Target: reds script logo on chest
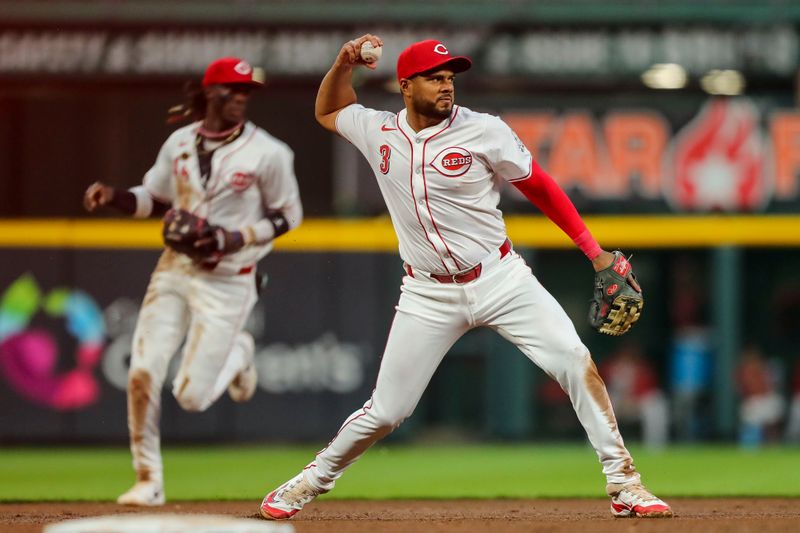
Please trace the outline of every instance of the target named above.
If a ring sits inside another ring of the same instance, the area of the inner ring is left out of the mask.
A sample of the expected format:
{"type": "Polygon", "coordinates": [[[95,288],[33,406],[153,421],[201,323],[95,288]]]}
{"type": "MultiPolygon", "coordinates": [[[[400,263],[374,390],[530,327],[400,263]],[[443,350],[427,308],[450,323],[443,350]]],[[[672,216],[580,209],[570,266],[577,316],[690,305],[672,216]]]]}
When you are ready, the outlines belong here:
{"type": "Polygon", "coordinates": [[[473,159],[472,155],[468,150],[458,147],[448,147],[441,151],[431,162],[431,166],[442,175],[453,178],[458,177],[466,173],[471,166],[473,159]]]}
{"type": "Polygon", "coordinates": [[[245,190],[250,187],[256,178],[255,174],[251,173],[239,172],[235,172],[229,176],[228,181],[229,184],[232,189],[237,192],[241,192],[245,190]]]}

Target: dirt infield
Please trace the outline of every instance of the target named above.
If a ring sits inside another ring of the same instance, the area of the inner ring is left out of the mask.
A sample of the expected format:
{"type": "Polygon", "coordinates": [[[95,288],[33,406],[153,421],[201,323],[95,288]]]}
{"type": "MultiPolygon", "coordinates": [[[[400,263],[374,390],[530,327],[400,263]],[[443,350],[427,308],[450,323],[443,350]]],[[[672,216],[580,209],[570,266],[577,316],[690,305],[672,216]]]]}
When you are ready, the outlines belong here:
{"type": "MultiPolygon", "coordinates": [[[[796,531],[800,529],[800,499],[731,498],[727,499],[670,499],[676,515],[674,519],[613,519],[609,513],[606,500],[511,500],[409,501],[321,501],[313,503],[291,523],[297,533],[435,532],[450,533],[484,532],[501,533],[540,531],[554,532],[583,531],[618,533],[633,532],[637,533],[679,531],[683,533],[754,532],[758,533],[796,531]]],[[[184,502],[169,504],[156,510],[127,508],[109,503],[34,503],[0,504],[0,532],[29,533],[40,532],[45,524],[76,518],[132,512],[200,513],[229,515],[240,518],[256,518],[258,501],[242,502],[184,502]]]]}

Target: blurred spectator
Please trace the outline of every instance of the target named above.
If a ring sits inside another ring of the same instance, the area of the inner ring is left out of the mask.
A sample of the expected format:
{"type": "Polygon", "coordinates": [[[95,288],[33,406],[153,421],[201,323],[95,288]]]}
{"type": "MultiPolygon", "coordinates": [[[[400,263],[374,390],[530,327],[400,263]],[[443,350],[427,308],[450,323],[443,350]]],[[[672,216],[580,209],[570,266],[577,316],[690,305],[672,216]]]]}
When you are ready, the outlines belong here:
{"type": "Polygon", "coordinates": [[[604,380],[618,420],[622,422],[635,421],[641,423],[643,444],[650,448],[662,448],[668,440],[669,409],[667,399],[659,387],[657,375],[649,361],[645,358],[641,345],[634,342],[628,342],[620,347],[599,369],[604,380]]]}
{"type": "Polygon", "coordinates": [[[677,256],[674,261],[671,271],[671,286],[670,317],[674,332],[673,340],[668,355],[671,396],[676,438],[683,441],[694,441],[706,437],[711,426],[708,422],[708,400],[712,383],[712,355],[709,331],[705,325],[707,321],[706,300],[707,292],[703,286],[704,276],[699,262],[690,256],[677,256]]]}
{"type": "Polygon", "coordinates": [[[708,400],[712,376],[712,359],[709,334],[707,328],[697,327],[688,327],[677,330],[669,353],[670,363],[670,382],[672,394],[676,436],[679,440],[692,441],[705,437],[709,425],[704,423],[707,413],[708,400]]]}
{"type": "Polygon", "coordinates": [[[764,442],[777,439],[779,435],[779,423],[784,413],[784,403],[778,388],[777,377],[770,367],[762,352],[757,346],[751,344],[744,347],[736,375],[737,383],[741,400],[740,407],[740,444],[747,447],[758,446],[764,442]]]}
{"type": "Polygon", "coordinates": [[[796,443],[800,443],[800,357],[795,366],[792,393],[785,436],[787,441],[796,443]]]}

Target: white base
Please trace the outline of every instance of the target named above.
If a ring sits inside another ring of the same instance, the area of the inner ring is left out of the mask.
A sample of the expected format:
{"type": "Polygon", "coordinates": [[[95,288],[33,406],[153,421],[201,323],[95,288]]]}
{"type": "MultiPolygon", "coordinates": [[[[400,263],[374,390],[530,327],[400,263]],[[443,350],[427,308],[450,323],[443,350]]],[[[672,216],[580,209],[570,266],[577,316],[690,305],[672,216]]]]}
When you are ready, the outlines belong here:
{"type": "Polygon", "coordinates": [[[234,518],[222,515],[184,514],[122,514],[120,515],[104,516],[69,520],[44,526],[43,533],[294,533],[292,524],[278,524],[261,520],[234,518]]]}

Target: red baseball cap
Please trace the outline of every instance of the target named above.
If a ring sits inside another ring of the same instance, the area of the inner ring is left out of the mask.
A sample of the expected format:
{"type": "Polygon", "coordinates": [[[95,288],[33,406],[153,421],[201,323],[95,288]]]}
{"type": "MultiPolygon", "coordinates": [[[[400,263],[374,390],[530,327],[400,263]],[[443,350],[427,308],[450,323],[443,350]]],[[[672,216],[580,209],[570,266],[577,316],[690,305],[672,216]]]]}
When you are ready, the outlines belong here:
{"type": "Polygon", "coordinates": [[[239,58],[231,57],[223,57],[212,62],[207,68],[204,75],[202,83],[204,87],[217,84],[245,84],[259,87],[263,86],[264,77],[261,69],[251,67],[249,63],[239,58]]]}
{"type": "Polygon", "coordinates": [[[446,67],[456,73],[468,70],[472,64],[471,60],[464,56],[452,56],[444,44],[436,40],[427,40],[413,43],[400,53],[397,63],[397,79],[408,79],[415,75],[441,67],[446,67]]]}

